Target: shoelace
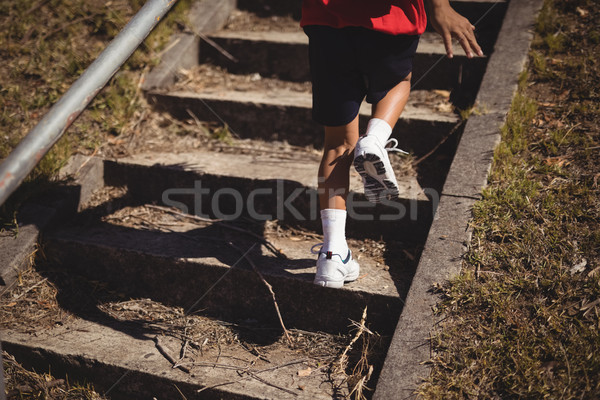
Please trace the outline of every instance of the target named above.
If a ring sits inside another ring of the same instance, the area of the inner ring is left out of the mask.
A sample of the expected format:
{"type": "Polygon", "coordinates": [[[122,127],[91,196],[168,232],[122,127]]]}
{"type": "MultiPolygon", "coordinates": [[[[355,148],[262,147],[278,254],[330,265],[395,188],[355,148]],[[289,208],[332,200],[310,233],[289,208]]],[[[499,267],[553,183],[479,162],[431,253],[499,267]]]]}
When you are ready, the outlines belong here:
{"type": "Polygon", "coordinates": [[[324,243],[322,242],[320,243],[318,243],[312,246],[310,251],[311,251],[312,254],[320,254],[320,250],[321,250],[324,243]],[[317,251],[313,250],[317,247],[319,247],[319,250],[317,251]]]}
{"type": "Polygon", "coordinates": [[[398,148],[398,141],[394,138],[390,138],[386,143],[384,147],[387,152],[397,152],[406,155],[410,154],[409,153],[405,151],[398,148]],[[387,147],[390,143],[392,147],[387,147]]]}
{"type": "MultiPolygon", "coordinates": [[[[321,250],[324,243],[322,242],[320,243],[318,243],[312,246],[310,251],[311,251],[312,254],[321,254],[321,250]],[[317,247],[319,247],[318,251],[314,249],[317,247]]],[[[343,259],[341,255],[337,254],[334,255],[337,255],[341,259],[344,264],[345,264],[352,258],[351,254],[352,254],[350,250],[348,250],[348,254],[346,258],[347,259],[343,259]]]]}

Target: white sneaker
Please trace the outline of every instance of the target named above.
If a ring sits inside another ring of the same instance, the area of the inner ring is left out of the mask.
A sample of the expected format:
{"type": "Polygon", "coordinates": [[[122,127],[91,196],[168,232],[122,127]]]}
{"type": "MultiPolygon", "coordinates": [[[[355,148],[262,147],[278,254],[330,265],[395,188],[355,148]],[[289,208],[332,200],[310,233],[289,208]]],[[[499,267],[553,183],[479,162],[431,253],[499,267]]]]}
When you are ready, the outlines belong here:
{"type": "Polygon", "coordinates": [[[397,148],[398,143],[396,139],[391,139],[387,141],[385,145],[392,144],[390,148],[383,146],[377,138],[373,136],[362,136],[357,142],[354,153],[354,166],[357,172],[361,175],[363,182],[365,195],[370,202],[377,203],[383,198],[391,199],[399,197],[399,187],[387,153],[391,151],[409,154],[397,148]]]}
{"type": "MultiPolygon", "coordinates": [[[[350,282],[355,280],[358,278],[360,269],[359,264],[352,257],[351,251],[349,249],[347,255],[344,259],[338,254],[334,254],[331,252],[318,252],[317,267],[317,271],[314,280],[314,284],[321,286],[335,288],[341,288],[345,282],[350,282]]],[[[312,252],[315,253],[314,248],[317,246],[313,246],[312,252]]]]}

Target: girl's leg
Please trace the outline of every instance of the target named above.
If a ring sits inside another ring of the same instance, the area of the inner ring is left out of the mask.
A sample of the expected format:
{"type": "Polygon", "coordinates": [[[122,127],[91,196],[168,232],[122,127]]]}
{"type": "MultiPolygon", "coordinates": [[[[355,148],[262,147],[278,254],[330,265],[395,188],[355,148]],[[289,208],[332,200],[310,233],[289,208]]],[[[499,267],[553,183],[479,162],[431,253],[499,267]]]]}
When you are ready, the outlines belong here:
{"type": "Polygon", "coordinates": [[[323,156],[321,162],[318,173],[319,183],[319,198],[321,209],[335,209],[346,210],[346,199],[349,189],[349,170],[353,160],[353,153],[358,137],[359,132],[358,127],[358,115],[354,120],[345,125],[333,127],[325,127],[325,139],[323,156]]]}
{"type": "Polygon", "coordinates": [[[358,116],[348,124],[334,127],[325,127],[325,140],[324,151],[319,170],[319,197],[321,209],[321,218],[323,229],[323,244],[317,259],[317,270],[314,281],[316,285],[338,288],[342,287],[344,283],[358,279],[360,266],[352,257],[347,245],[345,236],[346,212],[346,200],[349,189],[349,170],[353,160],[354,148],[358,139],[358,116]]]}
{"type": "MultiPolygon", "coordinates": [[[[372,112],[372,117],[386,121],[387,123],[392,129],[398,120],[407,103],[409,97],[411,86],[411,73],[406,78],[388,92],[384,98],[377,103],[373,105],[372,112]]],[[[387,137],[384,142],[388,140],[387,137]]]]}
{"type": "Polygon", "coordinates": [[[353,161],[354,148],[358,137],[358,116],[348,124],[334,127],[325,127],[325,139],[324,150],[318,174],[319,190],[319,197],[324,238],[322,252],[336,254],[345,259],[348,253],[348,248],[345,237],[346,209],[346,200],[349,190],[349,171],[353,161]]]}
{"type": "Polygon", "coordinates": [[[387,198],[396,198],[399,194],[399,187],[385,148],[386,144],[399,117],[407,103],[410,91],[410,82],[411,74],[389,91],[380,101],[373,105],[372,118],[369,122],[365,135],[361,136],[356,146],[354,162],[355,167],[363,179],[365,196],[368,200],[376,203],[387,198]]]}

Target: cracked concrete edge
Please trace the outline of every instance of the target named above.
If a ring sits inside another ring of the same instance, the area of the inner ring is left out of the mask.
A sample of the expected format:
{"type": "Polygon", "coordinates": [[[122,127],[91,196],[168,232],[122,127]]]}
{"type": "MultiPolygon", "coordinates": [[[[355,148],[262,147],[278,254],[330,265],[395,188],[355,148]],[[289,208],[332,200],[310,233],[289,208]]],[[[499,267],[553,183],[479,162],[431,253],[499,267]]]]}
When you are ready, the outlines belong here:
{"type": "Polygon", "coordinates": [[[21,272],[33,265],[34,256],[38,248],[38,242],[40,234],[43,229],[74,212],[81,210],[91,197],[94,191],[104,185],[103,172],[103,163],[98,159],[75,154],[59,174],[59,178],[65,179],[69,182],[59,196],[42,196],[23,205],[19,211],[17,218],[18,229],[13,232],[0,236],[0,294],[12,286],[21,272]]]}
{"type": "MultiPolygon", "coordinates": [[[[183,398],[193,398],[199,388],[191,383],[177,379],[175,370],[167,367],[165,376],[145,372],[132,366],[115,363],[101,359],[88,357],[85,353],[71,353],[44,346],[31,345],[12,341],[6,337],[2,337],[2,348],[17,359],[26,368],[42,372],[50,370],[54,376],[68,377],[70,381],[89,382],[92,376],[95,390],[102,391],[112,399],[153,398],[157,394],[172,399],[181,398],[183,391],[188,397],[183,398]]],[[[226,398],[222,395],[211,397],[217,399],[226,398]]]]}
{"type": "Polygon", "coordinates": [[[172,35],[158,66],[152,69],[141,87],[145,91],[164,88],[175,82],[177,72],[182,69],[188,69],[199,64],[200,52],[199,54],[200,37],[195,33],[204,33],[218,30],[225,24],[231,12],[236,6],[236,0],[201,0],[193,3],[188,13],[189,27],[192,31],[172,35]]]}
{"type": "Polygon", "coordinates": [[[528,53],[533,36],[532,28],[544,0],[511,0],[476,101],[487,113],[469,118],[447,177],[438,207],[417,269],[410,288],[380,375],[373,398],[377,400],[397,398],[415,398],[420,385],[430,372],[428,361],[432,357],[430,339],[441,317],[434,315],[433,308],[439,300],[432,290],[434,284],[444,282],[460,272],[463,257],[471,236],[469,222],[472,217],[472,207],[487,183],[487,177],[492,165],[494,150],[501,138],[500,128],[504,123],[518,86],[518,80],[527,63],[528,53]]]}

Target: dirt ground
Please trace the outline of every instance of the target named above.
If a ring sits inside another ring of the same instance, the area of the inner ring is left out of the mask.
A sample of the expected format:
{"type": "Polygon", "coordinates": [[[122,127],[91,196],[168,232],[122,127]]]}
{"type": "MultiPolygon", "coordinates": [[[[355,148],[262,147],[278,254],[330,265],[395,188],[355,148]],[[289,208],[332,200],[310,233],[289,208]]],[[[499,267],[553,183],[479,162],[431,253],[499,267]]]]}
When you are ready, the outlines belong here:
{"type": "Polygon", "coordinates": [[[301,30],[300,26],[298,21],[289,16],[282,16],[260,17],[250,12],[242,10],[235,10],[232,13],[227,23],[224,28],[225,30],[246,31],[259,31],[290,32],[296,32],[301,30]]]}

